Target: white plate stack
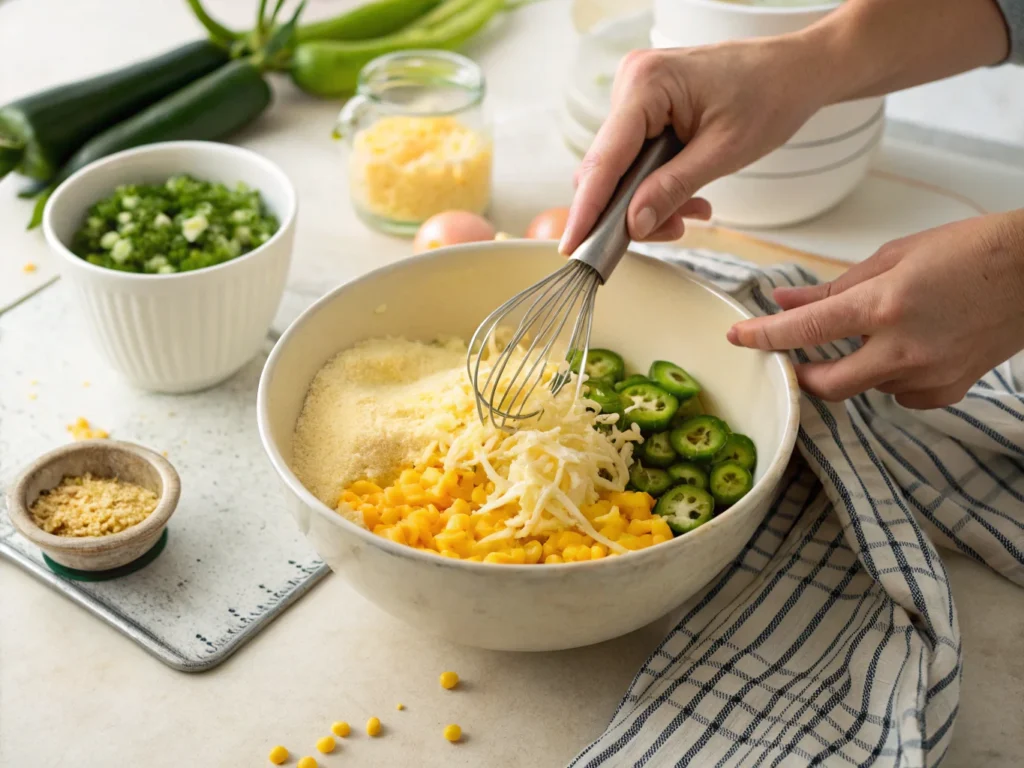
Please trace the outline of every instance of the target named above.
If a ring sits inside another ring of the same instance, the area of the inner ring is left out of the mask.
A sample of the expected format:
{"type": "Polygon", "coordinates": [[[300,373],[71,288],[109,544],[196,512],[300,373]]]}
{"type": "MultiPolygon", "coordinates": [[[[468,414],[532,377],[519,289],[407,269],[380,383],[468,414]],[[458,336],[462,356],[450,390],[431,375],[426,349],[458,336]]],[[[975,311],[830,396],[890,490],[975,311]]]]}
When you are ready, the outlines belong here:
{"type": "MultiPolygon", "coordinates": [[[[819,111],[782,147],[731,176],[717,180],[700,192],[713,204],[715,222],[734,226],[757,228],[783,227],[805,221],[829,210],[846,198],[865,176],[884,129],[884,99],[872,98],[827,107],[819,111]]],[[[566,141],[580,156],[586,151],[610,109],[611,83],[618,63],[629,50],[652,47],[665,48],[710,44],[722,41],[778,34],[803,28],[834,9],[835,3],[817,6],[755,5],[719,0],[655,0],[653,15],[646,13],[610,21],[583,37],[569,78],[561,122],[566,141]]]]}

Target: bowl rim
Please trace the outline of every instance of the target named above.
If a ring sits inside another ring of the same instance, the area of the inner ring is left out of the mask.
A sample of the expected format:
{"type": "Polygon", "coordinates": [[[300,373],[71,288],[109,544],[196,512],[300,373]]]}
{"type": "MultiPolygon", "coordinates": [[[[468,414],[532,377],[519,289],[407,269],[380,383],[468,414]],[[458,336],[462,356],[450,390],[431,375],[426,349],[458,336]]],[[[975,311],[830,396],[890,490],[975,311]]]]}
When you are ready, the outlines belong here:
{"type": "Polygon", "coordinates": [[[815,4],[801,5],[756,5],[728,0],[681,0],[681,4],[687,4],[725,11],[727,15],[742,15],[783,16],[815,13],[827,10],[833,10],[842,4],[842,0],[821,0],[815,4]]]}
{"type": "Polygon", "coordinates": [[[61,183],[51,195],[44,208],[42,226],[44,236],[51,249],[59,253],[65,262],[93,274],[126,281],[166,281],[196,279],[195,275],[216,273],[256,257],[277,244],[293,226],[298,208],[297,193],[289,177],[276,163],[248,148],[215,141],[186,140],[158,142],[120,151],[92,162],[77,171],[61,183]],[[139,157],[173,150],[182,150],[195,153],[232,154],[256,166],[261,166],[274,177],[287,198],[286,214],[279,217],[279,226],[273,236],[256,248],[235,258],[219,264],[190,271],[167,274],[124,272],[92,264],[76,255],[55,233],[53,226],[53,211],[59,200],[74,186],[90,175],[108,166],[123,162],[128,172],[139,157]]]}
{"type": "Polygon", "coordinates": [[[163,529],[176,508],[180,497],[180,477],[169,461],[151,449],[130,442],[106,439],[89,439],[62,445],[40,456],[21,471],[7,493],[8,516],[15,528],[30,541],[43,549],[85,556],[105,554],[124,547],[132,542],[157,533],[163,529]],[[100,536],[76,537],[60,536],[46,532],[35,523],[25,499],[27,485],[39,472],[53,465],[62,463],[70,456],[84,450],[98,448],[109,453],[129,454],[147,462],[161,477],[162,489],[156,507],[144,520],[118,533],[100,536]]]}
{"type": "MultiPolygon", "coordinates": [[[[360,284],[384,274],[402,269],[406,264],[426,262],[464,251],[489,248],[513,251],[544,248],[557,249],[557,240],[512,240],[469,243],[435,249],[385,265],[339,284],[308,307],[291,323],[275,344],[261,372],[257,396],[257,422],[261,443],[273,467],[287,487],[305,506],[330,523],[350,531],[364,542],[383,549],[390,554],[441,567],[466,568],[473,572],[505,573],[533,578],[550,578],[540,574],[565,574],[564,568],[634,567],[657,555],[652,550],[664,552],[685,537],[680,536],[654,547],[633,551],[626,556],[579,562],[552,564],[539,569],[534,565],[502,564],[499,569],[493,564],[441,557],[384,538],[351,521],[315,497],[302,483],[287,464],[270,434],[269,413],[269,382],[289,341],[319,312],[341,294],[358,288],[360,284]]],[[[744,499],[685,536],[708,536],[707,532],[724,524],[720,520],[746,512],[755,502],[754,491],[761,488],[758,498],[782,478],[791,457],[799,429],[801,396],[794,367],[788,355],[777,352],[759,352],[772,358],[782,368],[788,396],[781,444],[764,474],[744,499]]],[[[690,280],[735,309],[745,318],[753,318],[752,314],[734,298],[690,271],[651,256],[628,250],[625,258],[635,258],[678,270],[682,279],[690,280]]]]}

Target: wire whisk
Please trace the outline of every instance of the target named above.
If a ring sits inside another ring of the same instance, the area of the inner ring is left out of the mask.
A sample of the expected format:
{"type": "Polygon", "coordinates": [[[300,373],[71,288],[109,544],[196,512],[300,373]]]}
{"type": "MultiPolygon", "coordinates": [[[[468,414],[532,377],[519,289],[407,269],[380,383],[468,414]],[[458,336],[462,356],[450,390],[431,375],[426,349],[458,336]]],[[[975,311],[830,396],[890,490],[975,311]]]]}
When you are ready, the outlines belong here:
{"type": "Polygon", "coordinates": [[[591,231],[562,268],[503,303],[483,321],[471,339],[467,354],[467,370],[475,392],[480,421],[490,420],[497,427],[511,432],[522,422],[539,415],[541,409],[530,405],[530,398],[543,383],[556,395],[570,380],[576,380],[575,397],[580,395],[583,371],[589,349],[597,291],[607,281],[629,246],[626,215],[630,200],[642,181],[683,149],[672,130],[647,142],[623,178],[591,231]],[[499,347],[502,333],[512,333],[499,347]],[[523,312],[518,324],[512,319],[523,312]]]}

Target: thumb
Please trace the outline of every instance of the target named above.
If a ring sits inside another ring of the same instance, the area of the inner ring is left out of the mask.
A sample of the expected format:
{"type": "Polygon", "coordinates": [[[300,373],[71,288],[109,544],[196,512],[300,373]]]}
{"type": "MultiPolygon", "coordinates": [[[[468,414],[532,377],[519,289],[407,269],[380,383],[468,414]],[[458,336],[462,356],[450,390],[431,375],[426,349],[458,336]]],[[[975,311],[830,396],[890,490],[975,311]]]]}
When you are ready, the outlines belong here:
{"type": "Polygon", "coordinates": [[[681,208],[702,187],[720,175],[721,158],[723,154],[718,150],[717,143],[703,135],[698,135],[691,140],[677,156],[649,176],[638,188],[630,204],[627,219],[630,236],[635,240],[643,240],[653,233],[681,208]]]}

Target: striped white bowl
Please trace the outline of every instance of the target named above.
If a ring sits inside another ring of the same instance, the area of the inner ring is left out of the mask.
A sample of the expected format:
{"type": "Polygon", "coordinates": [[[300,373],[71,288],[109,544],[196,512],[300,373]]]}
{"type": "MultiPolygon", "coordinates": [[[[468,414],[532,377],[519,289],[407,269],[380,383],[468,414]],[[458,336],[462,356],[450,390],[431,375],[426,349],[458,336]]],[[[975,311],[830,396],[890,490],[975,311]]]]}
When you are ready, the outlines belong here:
{"type": "Polygon", "coordinates": [[[286,175],[274,163],[247,149],[211,142],[167,142],[118,153],[86,167],[65,181],[48,201],[42,224],[48,244],[59,255],[62,276],[72,287],[99,352],[129,383],[147,390],[171,393],[191,392],[213,386],[234,374],[257,353],[263,343],[283,294],[292,251],[297,209],[295,190],[286,175]],[[266,204],[279,220],[280,229],[268,242],[241,257],[210,268],[169,275],[155,275],[120,272],[92,265],[72,253],[67,247],[92,204],[112,193],[116,186],[127,183],[158,183],[182,173],[231,185],[240,181],[260,191],[266,204]]]}

